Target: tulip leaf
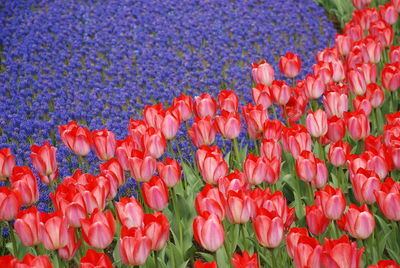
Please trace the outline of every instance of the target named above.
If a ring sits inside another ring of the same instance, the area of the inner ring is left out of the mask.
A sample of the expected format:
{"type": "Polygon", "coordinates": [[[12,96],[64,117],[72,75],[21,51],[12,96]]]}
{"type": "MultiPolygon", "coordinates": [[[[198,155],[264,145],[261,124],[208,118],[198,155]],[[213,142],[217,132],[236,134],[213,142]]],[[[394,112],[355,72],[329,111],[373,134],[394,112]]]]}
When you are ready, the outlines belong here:
{"type": "Polygon", "coordinates": [[[208,253],[201,252],[197,253],[207,261],[205,262],[210,262],[214,261],[214,256],[208,253]]]}
{"type": "Polygon", "coordinates": [[[186,164],[184,160],[182,163],[181,163],[184,175],[184,178],[187,180],[188,184],[193,186],[196,182],[198,179],[193,168],[187,164],[186,164]]]}
{"type": "Polygon", "coordinates": [[[230,262],[229,263],[229,258],[223,246],[217,250],[216,253],[216,260],[219,268],[220,267],[228,267],[230,262]]]}
{"type": "Polygon", "coordinates": [[[338,188],[340,187],[340,183],[337,177],[334,173],[330,173],[330,175],[332,179],[332,181],[334,188],[338,188]]]}
{"type": "Polygon", "coordinates": [[[119,248],[120,248],[119,242],[119,240],[116,244],[112,255],[114,260],[113,267],[116,267],[117,264],[121,263],[119,248]]]}

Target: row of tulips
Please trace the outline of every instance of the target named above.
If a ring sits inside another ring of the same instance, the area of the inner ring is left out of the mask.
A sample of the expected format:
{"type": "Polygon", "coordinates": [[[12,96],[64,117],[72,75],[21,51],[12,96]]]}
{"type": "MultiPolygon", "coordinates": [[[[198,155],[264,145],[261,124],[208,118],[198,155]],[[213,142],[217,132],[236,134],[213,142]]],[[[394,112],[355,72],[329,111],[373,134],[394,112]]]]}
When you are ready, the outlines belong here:
{"type": "Polygon", "coordinates": [[[143,112],[143,120],[130,120],[128,127],[129,136],[117,141],[113,132],[106,129],[91,132],[73,121],[58,128],[61,140],[78,158],[82,168],[69,177],[58,179],[56,149],[47,142],[42,146],[32,145],[31,161],[42,183],[50,185],[53,213],[39,212],[35,205],[39,195],[35,173],[29,167],[18,167],[10,149],[0,150],[0,174],[10,187],[0,187],[0,221],[8,222],[10,242],[5,245],[12,255],[0,256],[0,262],[8,267],[31,266],[43,267],[73,265],[106,267],[128,265],[145,265],[149,267],[229,267],[286,267],[292,265],[299,267],[399,267],[400,238],[399,234],[400,208],[400,112],[396,112],[399,103],[397,91],[400,86],[399,48],[391,45],[395,38],[392,25],[398,22],[398,0],[378,9],[364,9],[355,12],[352,20],[346,24],[343,34],[337,36],[335,47],[325,49],[317,54],[313,72],[302,81],[293,82],[301,68],[301,59],[290,52],[279,60],[280,71],[294,84],[274,80],[274,69],[265,61],[253,64],[252,73],[255,83],[252,92],[255,105],[251,104],[239,108],[239,97],[231,90],[222,90],[216,100],[207,93],[193,99],[184,95],[174,99],[170,108],[163,108],[162,104],[147,106],[143,112]],[[188,136],[196,148],[192,163],[183,158],[178,146],[176,152],[171,148],[182,121],[186,125],[188,136]],[[85,157],[93,148],[101,163],[99,175],[84,173],[88,168],[85,157]],[[133,196],[123,197],[118,191],[126,182],[127,173],[137,181],[133,196]],[[236,140],[242,128],[241,116],[243,116],[249,138],[255,142],[253,147],[236,140]],[[232,142],[231,148],[219,148],[214,145],[217,133],[232,142]],[[283,116],[285,122],[269,119],[270,114],[283,116]],[[190,127],[188,122],[194,113],[194,122],[190,127]]]}

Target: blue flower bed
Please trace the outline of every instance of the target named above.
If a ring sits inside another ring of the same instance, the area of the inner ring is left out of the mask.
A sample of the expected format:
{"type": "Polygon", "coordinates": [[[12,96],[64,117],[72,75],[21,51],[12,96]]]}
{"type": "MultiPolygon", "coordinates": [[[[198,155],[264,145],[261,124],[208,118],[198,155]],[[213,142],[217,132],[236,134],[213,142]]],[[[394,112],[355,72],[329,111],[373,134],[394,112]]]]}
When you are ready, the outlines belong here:
{"type": "MultiPolygon", "coordinates": [[[[118,139],[126,138],[128,118],[139,118],[145,105],[160,102],[169,105],[173,98],[183,93],[194,96],[206,91],[216,98],[220,89],[234,89],[244,103],[251,102],[251,63],[265,59],[274,66],[277,79],[284,79],[278,69],[278,58],[290,51],[299,55],[303,64],[299,79],[311,71],[316,52],[331,44],[335,33],[333,25],[327,18],[323,9],[311,0],[220,1],[172,1],[136,1],[130,0],[98,1],[15,1],[9,0],[0,5],[0,15],[2,22],[0,33],[1,44],[0,101],[0,148],[10,147],[17,160],[17,165],[31,165],[29,158],[31,143],[42,145],[45,140],[58,145],[57,158],[61,178],[71,175],[72,169],[78,166],[77,158],[62,144],[56,127],[74,120],[92,130],[106,128],[115,132],[118,139]]],[[[48,187],[39,183],[42,192],[39,207],[45,211],[48,200],[48,187]]],[[[97,171],[99,162],[93,153],[89,153],[88,158],[93,173],[97,171]]],[[[186,137],[186,130],[182,128],[179,136],[186,137]]],[[[188,144],[181,140],[182,148],[188,148],[188,144]]]]}

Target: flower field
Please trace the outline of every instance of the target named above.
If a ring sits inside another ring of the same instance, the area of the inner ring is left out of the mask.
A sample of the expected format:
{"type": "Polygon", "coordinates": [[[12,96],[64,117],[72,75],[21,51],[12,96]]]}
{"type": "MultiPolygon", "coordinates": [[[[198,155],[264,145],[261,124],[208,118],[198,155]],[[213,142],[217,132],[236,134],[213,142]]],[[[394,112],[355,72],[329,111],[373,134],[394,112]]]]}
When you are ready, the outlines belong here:
{"type": "Polygon", "coordinates": [[[6,1],[0,5],[2,22],[0,50],[1,107],[0,130],[0,265],[7,267],[123,267],[130,266],[153,267],[400,267],[400,121],[399,102],[400,72],[399,23],[400,1],[367,0],[339,1],[296,1],[125,1],[53,1],[6,1]],[[335,16],[342,30],[335,30],[325,11],[335,16]]]}

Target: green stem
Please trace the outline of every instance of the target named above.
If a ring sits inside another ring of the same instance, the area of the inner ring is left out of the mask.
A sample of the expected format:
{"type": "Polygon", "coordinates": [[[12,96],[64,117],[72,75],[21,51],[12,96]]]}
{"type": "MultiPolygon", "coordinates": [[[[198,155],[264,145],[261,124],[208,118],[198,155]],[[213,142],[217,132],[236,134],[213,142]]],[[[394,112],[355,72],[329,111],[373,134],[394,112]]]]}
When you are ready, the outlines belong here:
{"type": "Polygon", "coordinates": [[[184,255],[183,252],[183,233],[182,229],[180,213],[178,208],[177,206],[176,193],[173,187],[171,189],[172,193],[172,197],[173,205],[177,222],[179,230],[179,238],[180,248],[182,252],[182,256],[184,255]]]}
{"type": "Polygon", "coordinates": [[[318,143],[319,149],[319,154],[320,160],[325,160],[325,153],[324,148],[321,141],[322,137],[321,137],[317,140],[315,141],[318,143]]]}
{"type": "Polygon", "coordinates": [[[241,224],[241,230],[243,242],[243,245],[244,249],[242,250],[249,250],[248,247],[246,236],[246,231],[245,233],[246,226],[245,224],[241,224]]]}
{"type": "Polygon", "coordinates": [[[254,143],[256,155],[259,156],[260,155],[258,142],[256,141],[258,140],[254,139],[254,143]]]}
{"type": "Polygon", "coordinates": [[[172,146],[172,141],[170,140],[168,141],[167,142],[167,147],[168,153],[170,153],[175,160],[176,156],[172,146]]]}
{"type": "Polygon", "coordinates": [[[271,106],[273,114],[275,119],[278,119],[275,107],[275,106],[272,102],[271,106]]]}
{"type": "Polygon", "coordinates": [[[82,156],[78,156],[78,162],[80,169],[81,167],[81,172],[83,173],[85,172],[84,161],[84,157],[82,156]]]}
{"type": "Polygon", "coordinates": [[[199,172],[196,162],[195,153],[194,146],[193,148],[193,143],[188,131],[190,128],[188,124],[188,121],[185,121],[185,124],[187,136],[188,137],[187,139],[190,145],[190,149],[192,157],[192,160],[194,164],[194,169],[195,167],[196,172],[199,172]]]}
{"type": "Polygon", "coordinates": [[[62,260],[60,256],[58,255],[60,254],[57,254],[58,268],[60,268],[64,267],[63,261],[62,260]]]}
{"type": "Polygon", "coordinates": [[[153,257],[154,256],[155,267],[158,268],[159,267],[158,256],[156,255],[158,255],[156,250],[155,249],[154,253],[153,257]]]}
{"type": "Polygon", "coordinates": [[[242,171],[242,163],[239,151],[238,143],[237,138],[234,138],[233,141],[234,148],[235,154],[237,165],[238,170],[242,171]]]}
{"type": "Polygon", "coordinates": [[[270,267],[274,268],[278,267],[277,265],[275,256],[274,252],[274,248],[269,248],[270,254],[271,254],[272,266],[270,267]]]}
{"type": "Polygon", "coordinates": [[[15,238],[13,224],[12,226],[11,222],[6,222],[8,223],[10,239],[11,239],[13,250],[13,255],[16,257],[18,257],[17,247],[16,244],[16,240],[15,238]]]}

